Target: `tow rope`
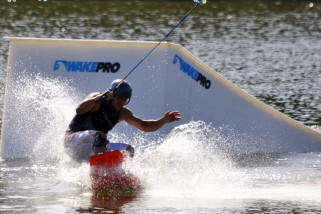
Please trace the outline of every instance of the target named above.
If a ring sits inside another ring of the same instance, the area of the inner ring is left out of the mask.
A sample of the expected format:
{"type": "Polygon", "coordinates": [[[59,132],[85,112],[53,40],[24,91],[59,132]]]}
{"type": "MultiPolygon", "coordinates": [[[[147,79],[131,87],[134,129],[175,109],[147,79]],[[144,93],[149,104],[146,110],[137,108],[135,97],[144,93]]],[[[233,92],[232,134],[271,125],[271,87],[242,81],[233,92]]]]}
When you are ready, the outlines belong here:
{"type": "Polygon", "coordinates": [[[158,44],[157,44],[143,57],[142,58],[124,78],[120,81],[118,85],[115,85],[111,88],[106,91],[99,97],[95,99],[95,103],[101,102],[101,101],[105,99],[109,92],[113,91],[118,88],[131,73],[147,58],[162,42],[178,27],[190,14],[191,13],[201,4],[201,5],[206,4],[207,0],[193,0],[196,4],[176,25],[165,35],[163,39],[160,40],[158,44]]]}

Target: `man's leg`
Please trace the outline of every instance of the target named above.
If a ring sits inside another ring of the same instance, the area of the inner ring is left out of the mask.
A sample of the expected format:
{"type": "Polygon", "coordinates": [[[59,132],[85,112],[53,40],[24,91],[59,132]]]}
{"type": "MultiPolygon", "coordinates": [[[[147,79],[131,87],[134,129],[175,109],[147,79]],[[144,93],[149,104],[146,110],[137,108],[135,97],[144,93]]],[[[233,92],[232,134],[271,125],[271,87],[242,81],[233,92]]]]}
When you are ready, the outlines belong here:
{"type": "Polygon", "coordinates": [[[95,140],[93,144],[93,149],[94,155],[100,154],[101,153],[105,153],[107,150],[109,146],[109,141],[108,141],[105,133],[103,132],[101,132],[97,131],[95,138],[95,140]]]}
{"type": "Polygon", "coordinates": [[[67,154],[75,160],[79,161],[83,161],[89,159],[93,154],[93,145],[97,131],[91,130],[85,130],[87,131],[83,131],[72,133],[67,135],[65,139],[64,146],[67,154]]]}

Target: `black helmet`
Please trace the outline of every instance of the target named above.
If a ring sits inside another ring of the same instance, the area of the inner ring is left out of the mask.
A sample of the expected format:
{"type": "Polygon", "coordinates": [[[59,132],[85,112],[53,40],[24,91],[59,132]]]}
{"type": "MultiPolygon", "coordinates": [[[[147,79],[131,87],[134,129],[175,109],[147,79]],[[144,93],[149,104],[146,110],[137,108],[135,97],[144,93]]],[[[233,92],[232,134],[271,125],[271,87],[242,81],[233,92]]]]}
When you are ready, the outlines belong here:
{"type": "Polygon", "coordinates": [[[116,79],[111,83],[110,88],[113,89],[114,95],[117,95],[121,97],[124,97],[130,100],[132,92],[132,89],[130,85],[127,81],[124,80],[119,86],[120,87],[116,88],[118,85],[122,80],[123,79],[116,79]]]}

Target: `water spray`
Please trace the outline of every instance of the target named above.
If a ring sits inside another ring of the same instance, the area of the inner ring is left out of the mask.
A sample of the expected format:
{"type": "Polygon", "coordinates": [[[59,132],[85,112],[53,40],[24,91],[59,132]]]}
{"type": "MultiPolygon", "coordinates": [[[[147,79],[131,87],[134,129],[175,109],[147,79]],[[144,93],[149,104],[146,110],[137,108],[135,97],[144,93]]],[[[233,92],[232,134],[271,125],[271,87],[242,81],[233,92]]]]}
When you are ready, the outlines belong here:
{"type": "Polygon", "coordinates": [[[207,3],[207,0],[193,0],[196,4],[176,25],[165,35],[163,39],[160,40],[158,44],[157,44],[143,57],[142,58],[133,68],[120,82],[118,85],[115,85],[111,88],[106,91],[99,97],[95,99],[95,103],[101,102],[101,101],[105,99],[109,92],[113,91],[118,88],[131,73],[147,58],[162,42],[186,19],[187,15],[188,17],[200,4],[203,5],[207,3]]]}

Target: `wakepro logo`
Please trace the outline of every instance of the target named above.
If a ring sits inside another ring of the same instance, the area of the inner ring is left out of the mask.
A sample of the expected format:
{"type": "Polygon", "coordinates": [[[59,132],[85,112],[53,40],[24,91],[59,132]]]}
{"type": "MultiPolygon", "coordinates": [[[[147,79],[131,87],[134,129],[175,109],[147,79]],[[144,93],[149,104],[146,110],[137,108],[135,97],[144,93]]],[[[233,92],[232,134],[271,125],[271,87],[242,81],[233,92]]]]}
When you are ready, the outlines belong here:
{"type": "Polygon", "coordinates": [[[211,81],[209,80],[203,75],[189,64],[185,62],[182,58],[177,55],[174,56],[173,64],[176,64],[178,61],[179,59],[180,65],[180,69],[189,76],[197,82],[200,82],[200,86],[201,84],[205,89],[209,89],[211,85],[211,81]]]}
{"type": "Polygon", "coordinates": [[[78,61],[72,61],[60,60],[56,60],[54,66],[54,71],[61,70],[63,70],[63,68],[68,72],[98,72],[100,71],[110,73],[108,72],[115,73],[120,70],[120,63],[116,62],[115,63],[107,62],[98,62],[78,61]]]}

